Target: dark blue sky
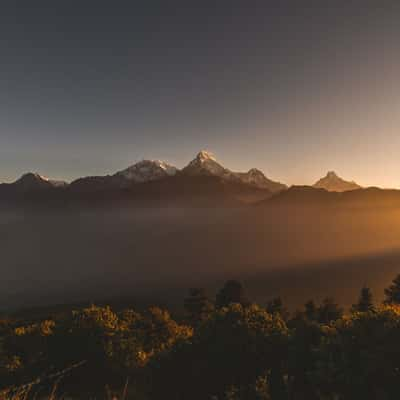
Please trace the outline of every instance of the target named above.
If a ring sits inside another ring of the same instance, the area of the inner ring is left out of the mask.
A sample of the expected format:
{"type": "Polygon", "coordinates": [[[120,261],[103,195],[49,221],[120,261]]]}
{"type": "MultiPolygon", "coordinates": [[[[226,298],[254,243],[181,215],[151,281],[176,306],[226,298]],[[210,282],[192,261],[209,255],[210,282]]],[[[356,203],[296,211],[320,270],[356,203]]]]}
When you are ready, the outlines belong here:
{"type": "Polygon", "coordinates": [[[54,178],[72,179],[82,175],[110,173],[125,167],[142,158],[163,159],[182,167],[202,148],[210,150],[229,168],[240,170],[259,167],[269,176],[290,183],[310,183],[330,169],[366,185],[400,186],[399,136],[400,104],[398,71],[400,66],[399,27],[400,7],[394,2],[343,1],[327,2],[267,1],[254,2],[236,1],[182,2],[162,1],[131,2],[91,1],[3,1],[0,12],[0,181],[11,181],[25,171],[32,170],[54,178]]]}

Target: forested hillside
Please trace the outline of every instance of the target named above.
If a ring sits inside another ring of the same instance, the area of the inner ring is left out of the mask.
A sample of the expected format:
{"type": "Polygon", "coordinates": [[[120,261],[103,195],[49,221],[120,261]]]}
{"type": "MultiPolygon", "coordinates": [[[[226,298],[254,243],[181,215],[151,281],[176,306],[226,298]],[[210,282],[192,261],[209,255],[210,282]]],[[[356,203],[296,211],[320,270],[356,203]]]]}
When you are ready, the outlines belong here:
{"type": "Polygon", "coordinates": [[[132,309],[115,311],[109,307],[92,306],[70,311],[60,311],[45,319],[31,320],[4,316],[1,325],[1,399],[57,398],[192,399],[394,399],[398,398],[398,384],[400,376],[400,274],[385,291],[384,304],[375,304],[369,288],[363,287],[350,310],[341,309],[333,299],[327,298],[317,305],[312,299],[296,312],[289,313],[280,298],[275,298],[264,305],[253,304],[246,296],[242,285],[236,281],[228,281],[218,292],[215,300],[209,299],[203,289],[193,288],[183,302],[184,312],[172,317],[168,310],[155,307],[139,312],[132,309]]]}

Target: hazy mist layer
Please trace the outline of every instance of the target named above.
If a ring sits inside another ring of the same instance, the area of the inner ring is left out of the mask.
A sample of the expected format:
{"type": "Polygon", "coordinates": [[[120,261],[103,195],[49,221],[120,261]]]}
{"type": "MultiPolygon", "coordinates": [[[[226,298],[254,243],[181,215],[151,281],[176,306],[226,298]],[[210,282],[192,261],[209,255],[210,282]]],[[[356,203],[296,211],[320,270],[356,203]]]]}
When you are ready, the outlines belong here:
{"type": "Polygon", "coordinates": [[[188,288],[194,286],[206,287],[211,295],[227,279],[235,278],[244,281],[250,298],[262,302],[280,294],[291,306],[300,305],[308,299],[331,295],[345,305],[351,304],[359,288],[365,284],[371,286],[377,298],[381,298],[383,289],[400,269],[400,211],[363,209],[317,210],[307,207],[252,207],[243,209],[152,209],[85,212],[81,211],[34,213],[4,210],[0,212],[1,273],[0,296],[1,307],[24,307],[81,301],[91,301],[118,296],[142,297],[173,304],[182,301],[188,288]]]}

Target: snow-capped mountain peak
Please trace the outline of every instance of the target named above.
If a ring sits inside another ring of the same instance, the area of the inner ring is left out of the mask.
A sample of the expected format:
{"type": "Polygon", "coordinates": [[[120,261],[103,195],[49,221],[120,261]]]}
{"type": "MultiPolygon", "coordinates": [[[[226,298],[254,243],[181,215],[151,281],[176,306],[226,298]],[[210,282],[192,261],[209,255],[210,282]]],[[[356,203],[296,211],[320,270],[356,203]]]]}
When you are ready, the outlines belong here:
{"type": "MultiPolygon", "coordinates": [[[[221,165],[211,151],[201,150],[189,164],[181,170],[161,160],[154,160],[144,159],[122,170],[111,175],[80,178],[71,183],[71,189],[78,188],[81,190],[111,190],[121,188],[131,188],[133,185],[148,182],[159,180],[177,175],[190,177],[203,176],[216,177],[223,181],[238,184],[244,184],[258,189],[267,190],[271,192],[277,192],[287,188],[283,184],[270,180],[259,169],[253,168],[246,172],[234,172],[221,165]]],[[[63,187],[69,185],[65,182],[52,180],[37,173],[30,172],[22,176],[19,180],[15,182],[15,186],[23,190],[28,189],[63,187]]]]}
{"type": "Polygon", "coordinates": [[[229,170],[225,168],[217,162],[215,156],[211,152],[203,150],[199,152],[195,158],[182,170],[183,173],[189,175],[210,175],[222,177],[226,177],[232,174],[229,170]]]}
{"type": "Polygon", "coordinates": [[[122,178],[128,181],[137,182],[137,183],[151,181],[163,178],[163,177],[172,176],[176,174],[177,168],[163,161],[157,160],[143,160],[113,175],[119,178],[122,178]]]}
{"type": "Polygon", "coordinates": [[[326,177],[326,178],[335,179],[339,178],[339,177],[336,173],[335,171],[328,171],[326,177]]]}
{"type": "Polygon", "coordinates": [[[273,192],[280,191],[286,189],[286,186],[278,182],[271,181],[259,170],[255,168],[250,169],[248,172],[234,172],[224,167],[218,163],[215,157],[211,152],[203,150],[199,152],[195,158],[182,170],[182,173],[193,176],[198,175],[208,175],[220,177],[225,180],[243,183],[262,189],[267,189],[273,192]]]}
{"type": "Polygon", "coordinates": [[[353,181],[347,181],[338,176],[334,171],[328,171],[326,176],[317,181],[313,186],[317,188],[321,188],[330,191],[342,192],[352,190],[360,189],[362,187],[353,181]]]}
{"type": "Polygon", "coordinates": [[[213,153],[210,152],[205,150],[202,150],[197,154],[196,159],[197,160],[201,162],[213,161],[216,162],[216,159],[213,153]]]}
{"type": "Polygon", "coordinates": [[[273,192],[278,192],[283,190],[287,188],[286,185],[271,180],[267,178],[263,172],[256,168],[251,168],[248,172],[242,173],[236,173],[236,177],[237,175],[241,181],[248,184],[259,188],[271,190],[269,191],[273,192]]]}

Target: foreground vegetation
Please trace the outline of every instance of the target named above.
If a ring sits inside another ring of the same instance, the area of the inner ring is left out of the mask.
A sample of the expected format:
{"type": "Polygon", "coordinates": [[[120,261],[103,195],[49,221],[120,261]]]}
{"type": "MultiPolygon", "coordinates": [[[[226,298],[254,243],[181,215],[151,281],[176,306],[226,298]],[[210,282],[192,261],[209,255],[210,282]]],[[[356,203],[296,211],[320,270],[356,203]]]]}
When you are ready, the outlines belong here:
{"type": "Polygon", "coordinates": [[[400,374],[400,274],[385,292],[386,298],[382,305],[374,305],[369,288],[362,288],[358,300],[346,314],[332,299],[327,298],[320,304],[310,301],[299,311],[290,315],[278,297],[264,307],[251,303],[245,298],[242,286],[237,281],[228,281],[217,295],[215,301],[210,301],[202,289],[192,289],[184,302],[185,313],[183,317],[173,319],[168,311],[155,307],[139,313],[131,309],[115,312],[109,307],[92,306],[71,312],[64,312],[46,320],[24,321],[4,318],[1,323],[0,398],[72,398],[191,399],[196,400],[275,399],[397,399],[400,374]]]}

